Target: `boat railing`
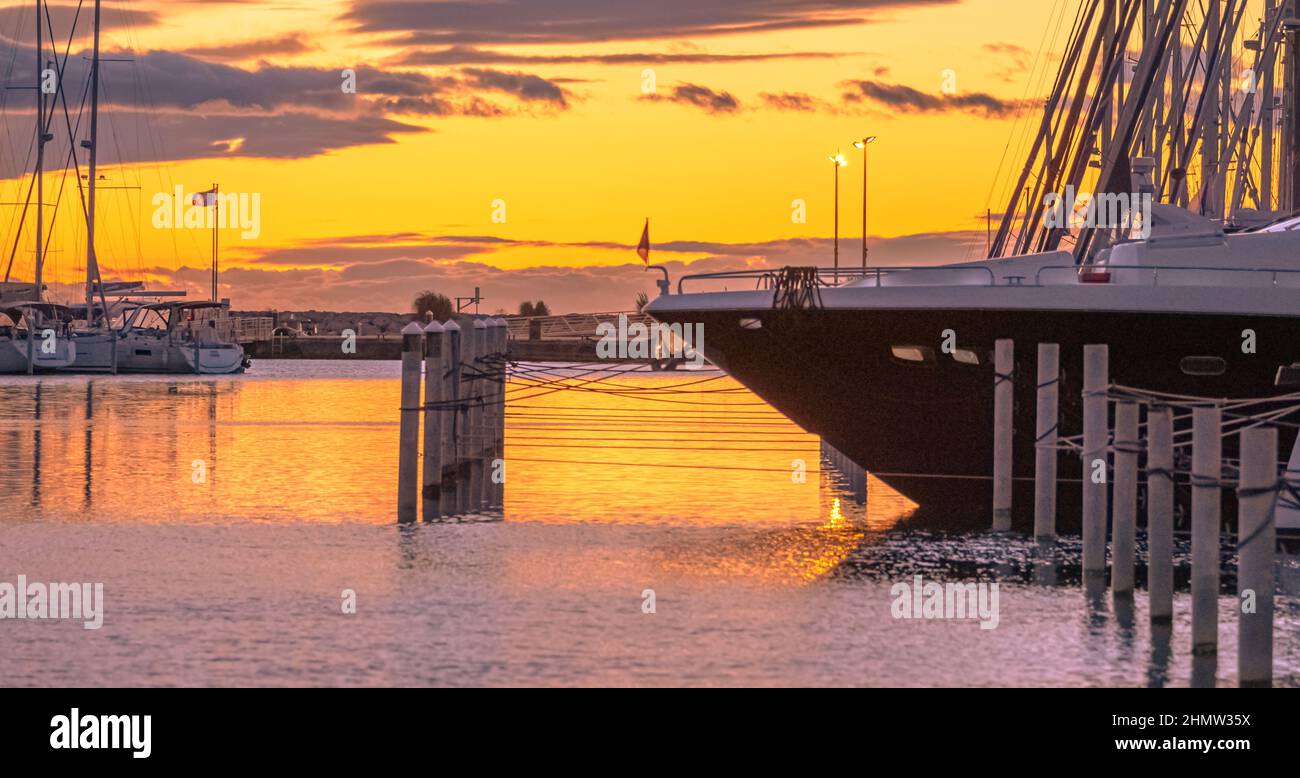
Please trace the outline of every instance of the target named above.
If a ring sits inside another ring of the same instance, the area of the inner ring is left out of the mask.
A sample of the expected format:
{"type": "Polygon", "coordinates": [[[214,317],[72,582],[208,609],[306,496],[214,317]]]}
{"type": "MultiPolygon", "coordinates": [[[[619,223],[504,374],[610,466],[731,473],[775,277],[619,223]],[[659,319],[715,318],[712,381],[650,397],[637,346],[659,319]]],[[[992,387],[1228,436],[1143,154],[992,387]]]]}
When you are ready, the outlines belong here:
{"type": "Polygon", "coordinates": [[[1163,283],[1167,286],[1211,285],[1178,283],[1177,279],[1180,274],[1196,273],[1208,277],[1200,280],[1209,281],[1217,273],[1254,274],[1262,282],[1260,286],[1287,287],[1291,284],[1279,283],[1279,277],[1295,280],[1300,286],[1300,269],[1162,265],[1107,266],[1050,265],[1040,267],[1035,274],[1034,286],[1067,284],[1116,283],[1115,278],[1125,279],[1116,284],[1128,286],[1141,285],[1159,286],[1163,283]],[[1044,275],[1060,274],[1067,276],[1069,280],[1054,282],[1044,282],[1044,275]]]}
{"type": "MultiPolygon", "coordinates": [[[[965,265],[960,266],[880,266],[861,268],[831,268],[817,267],[816,274],[818,285],[822,287],[836,287],[845,282],[874,280],[876,286],[881,286],[884,278],[896,274],[910,273],[943,275],[944,280],[936,280],[932,283],[915,284],[941,286],[952,285],[952,273],[975,273],[981,276],[982,286],[997,286],[997,277],[991,268],[980,265],[965,265]]],[[[691,282],[711,280],[736,281],[754,280],[756,291],[773,290],[782,269],[764,269],[759,270],[724,271],[685,275],[678,279],[678,294],[683,294],[685,282],[691,282]]]]}
{"type": "MultiPolygon", "coordinates": [[[[1112,266],[1099,265],[1083,266],[1071,265],[1043,265],[1035,270],[1031,281],[1028,276],[1004,273],[1000,278],[992,267],[979,265],[943,266],[887,266],[843,269],[817,268],[816,276],[819,287],[836,287],[846,282],[871,281],[878,287],[891,276],[908,276],[899,286],[1010,286],[1037,287],[1054,285],[1095,284],[1166,286],[1214,285],[1215,274],[1230,273],[1239,278],[1245,275],[1262,287],[1300,288],[1300,269],[1279,268],[1191,266],[1173,265],[1112,266]],[[953,273],[980,273],[980,284],[955,282],[953,273]],[[1198,274],[1200,279],[1191,279],[1188,274],[1198,274]],[[1200,284],[1186,282],[1200,280],[1200,284]]],[[[752,280],[756,291],[774,290],[781,269],[726,271],[684,275],[678,279],[677,294],[684,294],[686,282],[715,281],[742,282],[752,280]]]]}

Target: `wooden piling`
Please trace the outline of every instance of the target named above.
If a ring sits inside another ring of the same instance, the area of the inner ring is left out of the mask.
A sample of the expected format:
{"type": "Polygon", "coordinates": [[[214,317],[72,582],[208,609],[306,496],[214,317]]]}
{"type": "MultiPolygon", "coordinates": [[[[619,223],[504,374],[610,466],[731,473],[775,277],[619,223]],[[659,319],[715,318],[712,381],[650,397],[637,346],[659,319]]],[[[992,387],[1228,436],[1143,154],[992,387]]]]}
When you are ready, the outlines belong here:
{"type": "Polygon", "coordinates": [[[444,424],[445,411],[441,406],[444,396],[447,351],[446,344],[447,336],[443,325],[436,321],[432,321],[424,328],[425,351],[424,449],[422,499],[422,517],[424,521],[434,521],[442,516],[442,498],[441,494],[444,440],[443,435],[450,425],[444,424]]]}
{"type": "Polygon", "coordinates": [[[509,348],[509,334],[507,321],[503,318],[494,319],[496,325],[495,334],[498,353],[501,359],[499,363],[499,374],[497,380],[498,397],[495,407],[494,450],[494,460],[500,460],[501,464],[499,468],[493,462],[494,472],[500,476],[499,480],[493,479],[493,506],[504,508],[505,479],[506,474],[504,460],[506,396],[507,384],[507,365],[505,361],[509,348]]]}
{"type": "Polygon", "coordinates": [[[1106,467],[1108,416],[1108,347],[1104,345],[1086,345],[1084,349],[1084,387],[1083,394],[1084,432],[1082,466],[1082,491],[1083,577],[1103,575],[1105,570],[1107,501],[1106,467]]]}
{"type": "Polygon", "coordinates": [[[1115,407],[1114,472],[1112,483],[1112,510],[1113,514],[1111,586],[1114,596],[1132,596],[1134,589],[1136,527],[1139,407],[1135,402],[1118,402],[1115,407]]]}
{"type": "Polygon", "coordinates": [[[1238,533],[1238,600],[1236,604],[1239,617],[1238,678],[1240,687],[1270,687],[1272,683],[1276,527],[1275,522],[1275,503],[1278,495],[1277,430],[1272,428],[1255,428],[1241,431],[1241,456],[1238,533]]]}
{"type": "Polygon", "coordinates": [[[493,481],[496,455],[496,423],[497,407],[501,396],[496,376],[499,366],[498,357],[500,349],[497,340],[498,326],[494,317],[484,320],[485,327],[484,334],[485,341],[483,369],[490,376],[483,379],[483,435],[482,452],[483,468],[481,504],[485,509],[495,507],[495,485],[493,481]]]}
{"type": "Polygon", "coordinates": [[[420,384],[423,343],[423,331],[418,323],[412,322],[402,329],[401,405],[399,447],[398,508],[398,521],[403,523],[412,522],[416,520],[419,489],[419,437],[421,388],[420,384]]]}
{"type": "Polygon", "coordinates": [[[1046,343],[1038,345],[1037,366],[1037,384],[1034,534],[1038,542],[1049,542],[1055,539],[1056,514],[1059,419],[1059,344],[1046,343]]]}
{"type": "Polygon", "coordinates": [[[469,411],[467,430],[469,443],[469,511],[479,511],[482,507],[484,472],[484,403],[486,399],[486,383],[482,375],[487,364],[482,360],[487,350],[486,325],[483,319],[475,319],[470,330],[473,343],[473,356],[465,361],[471,366],[471,404],[469,411]]]}
{"type": "Polygon", "coordinates": [[[464,509],[463,498],[462,458],[464,427],[463,421],[461,375],[463,356],[462,329],[453,318],[443,324],[448,337],[448,372],[446,377],[445,396],[453,406],[445,418],[452,428],[444,437],[446,444],[443,457],[443,489],[444,497],[442,510],[444,515],[461,515],[464,509]]]}
{"type": "Polygon", "coordinates": [[[1153,406],[1148,409],[1147,457],[1147,496],[1148,584],[1150,617],[1153,622],[1170,622],[1173,615],[1173,525],[1174,491],[1173,418],[1172,409],[1167,406],[1153,406]]]}
{"type": "Polygon", "coordinates": [[[1009,339],[995,340],[994,397],[994,453],[993,474],[994,480],[993,531],[1009,531],[1011,526],[1013,482],[1014,341],[1009,339]]]}
{"type": "Polygon", "coordinates": [[[1192,633],[1193,653],[1202,655],[1217,653],[1217,603],[1219,586],[1222,450],[1222,410],[1217,407],[1198,407],[1193,410],[1192,516],[1191,584],[1192,604],[1192,633]]]}

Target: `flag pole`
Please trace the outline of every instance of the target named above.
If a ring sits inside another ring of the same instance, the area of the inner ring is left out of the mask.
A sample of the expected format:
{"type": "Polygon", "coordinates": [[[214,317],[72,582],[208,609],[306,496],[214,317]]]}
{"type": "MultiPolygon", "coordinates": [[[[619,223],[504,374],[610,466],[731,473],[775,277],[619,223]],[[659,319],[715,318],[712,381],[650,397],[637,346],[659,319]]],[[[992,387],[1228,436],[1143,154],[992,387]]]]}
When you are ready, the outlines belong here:
{"type": "Polygon", "coordinates": [[[214,217],[212,239],[212,302],[218,302],[218,228],[220,216],[220,200],[218,194],[218,184],[214,183],[212,186],[212,191],[214,202],[214,217]]]}

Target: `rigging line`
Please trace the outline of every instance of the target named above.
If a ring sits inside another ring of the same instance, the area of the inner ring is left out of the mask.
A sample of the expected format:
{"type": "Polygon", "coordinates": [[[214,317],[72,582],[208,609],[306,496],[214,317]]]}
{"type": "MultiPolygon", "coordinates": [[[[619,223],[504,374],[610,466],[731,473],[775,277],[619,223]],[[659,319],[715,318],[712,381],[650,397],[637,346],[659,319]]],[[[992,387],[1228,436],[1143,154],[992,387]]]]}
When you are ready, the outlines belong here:
{"type": "MultiPolygon", "coordinates": [[[[550,389],[548,390],[544,390],[532,395],[526,395],[521,398],[514,398],[517,399],[532,399],[554,393],[562,389],[550,389]]],[[[508,394],[516,390],[510,390],[505,393],[508,394]]],[[[576,387],[567,386],[563,388],[574,388],[576,387]]],[[[589,374],[597,371],[590,371],[586,374],[589,374]]],[[[590,383],[593,381],[589,381],[585,383],[590,383]]]]}
{"type": "MultiPolygon", "coordinates": [[[[790,474],[790,468],[767,468],[709,465],[698,465],[667,463],[564,460],[511,457],[510,462],[521,462],[578,465],[622,466],[701,470],[781,473],[790,474]]],[[[807,474],[820,474],[822,470],[806,470],[807,474]]]]}
{"type": "MultiPolygon", "coordinates": [[[[568,426],[568,423],[560,424],[550,424],[543,422],[518,422],[506,424],[508,430],[523,430],[535,432],[630,432],[634,430],[618,427],[588,427],[568,426]]],[[[739,430],[717,430],[717,434],[763,435],[770,436],[790,436],[797,435],[804,436],[812,434],[801,430],[786,431],[768,430],[755,430],[741,429],[739,430]]],[[[665,427],[655,426],[652,431],[666,433],[702,433],[698,428],[665,427]]]]}
{"type": "MultiPolygon", "coordinates": [[[[770,452],[803,453],[799,448],[793,446],[789,447],[741,448],[731,447],[699,446],[699,447],[677,445],[673,446],[615,446],[551,443],[511,443],[507,441],[508,446],[515,448],[539,448],[584,449],[607,450],[615,449],[637,451],[697,451],[720,452],[770,452]]],[[[810,443],[804,445],[815,447],[816,443],[810,443]]]]}
{"type": "MultiPolygon", "coordinates": [[[[638,421],[620,420],[604,421],[585,416],[569,417],[545,414],[537,414],[531,415],[506,412],[507,419],[513,418],[520,419],[543,419],[552,418],[568,422],[591,422],[606,425],[615,425],[624,426],[629,425],[641,427],[657,425],[661,420],[650,420],[638,421]]],[[[724,421],[701,420],[688,422],[693,425],[724,426],[737,427],[756,426],[765,427],[794,427],[793,422],[743,421],[728,422],[724,421]]]]}
{"type": "MultiPolygon", "coordinates": [[[[54,59],[58,81],[57,92],[57,100],[62,106],[68,138],[68,152],[54,206],[54,213],[50,220],[52,224],[57,218],[63,198],[69,165],[75,168],[78,190],[81,195],[82,214],[84,219],[87,213],[84,193],[81,188],[80,169],[76,156],[76,135],[80,128],[81,119],[89,89],[88,82],[83,90],[82,99],[75,131],[71,125],[67,108],[66,93],[64,89],[64,77],[71,46],[75,35],[76,23],[82,7],[79,3],[66,46],[62,62],[60,63],[58,51],[54,49],[54,59]]],[[[48,5],[46,5],[46,22],[51,40],[51,46],[54,47],[54,31],[48,5]]],[[[46,244],[46,252],[54,238],[55,229],[51,228],[46,244]]],[[[54,110],[51,109],[47,125],[53,121],[54,110]]]]}
{"type": "MultiPolygon", "coordinates": [[[[723,375],[662,386],[644,387],[658,390],[673,389],[683,386],[690,386],[723,379],[729,376],[723,375]]],[[[590,381],[586,381],[583,385],[595,383],[607,384],[615,389],[632,388],[643,388],[633,384],[616,383],[610,378],[598,378],[590,381]]],[[[556,384],[571,379],[564,376],[556,376],[548,379],[541,379],[523,378],[523,380],[542,381],[546,383],[556,384]]],[[[621,371],[625,373],[637,371],[621,371]]]]}
{"type": "MultiPolygon", "coordinates": [[[[771,442],[756,438],[713,438],[708,436],[694,437],[616,437],[602,436],[588,437],[559,435],[533,436],[513,434],[506,439],[508,444],[520,440],[603,442],[697,442],[705,441],[717,443],[752,443],[771,442]]],[[[759,436],[767,433],[760,432],[750,433],[759,436]]],[[[810,437],[816,438],[809,433],[804,433],[810,437]]],[[[789,441],[792,445],[798,441],[789,441]]]]}
{"type": "MultiPolygon", "coordinates": [[[[624,408],[618,407],[522,405],[511,404],[511,408],[520,408],[529,410],[568,411],[623,412],[642,414],[658,414],[654,418],[674,418],[685,415],[699,413],[694,410],[679,411],[671,409],[649,408],[624,408]]],[[[757,410],[743,411],[729,411],[729,406],[722,404],[712,404],[720,410],[727,411],[727,415],[761,417],[774,417],[783,415],[776,411],[761,411],[757,410]]]]}

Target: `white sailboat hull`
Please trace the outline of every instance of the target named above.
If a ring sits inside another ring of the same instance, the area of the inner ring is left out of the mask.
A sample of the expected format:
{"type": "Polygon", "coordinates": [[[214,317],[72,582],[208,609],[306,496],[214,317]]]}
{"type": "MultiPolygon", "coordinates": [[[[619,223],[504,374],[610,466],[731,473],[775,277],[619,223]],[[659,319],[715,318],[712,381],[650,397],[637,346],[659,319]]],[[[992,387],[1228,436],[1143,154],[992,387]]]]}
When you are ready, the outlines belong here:
{"type": "Polygon", "coordinates": [[[128,332],[127,334],[95,332],[80,334],[75,338],[77,357],[71,371],[112,371],[135,373],[197,374],[229,374],[239,372],[244,368],[244,351],[238,344],[219,344],[196,347],[192,344],[179,345],[170,342],[167,337],[150,333],[128,332]]]}
{"type": "MultiPolygon", "coordinates": [[[[38,338],[33,348],[33,368],[37,371],[47,371],[65,368],[73,365],[76,355],[75,345],[68,339],[61,337],[51,338],[50,345],[38,338]]],[[[0,373],[26,373],[28,369],[28,343],[26,339],[3,338],[0,342],[0,373]]]]}

